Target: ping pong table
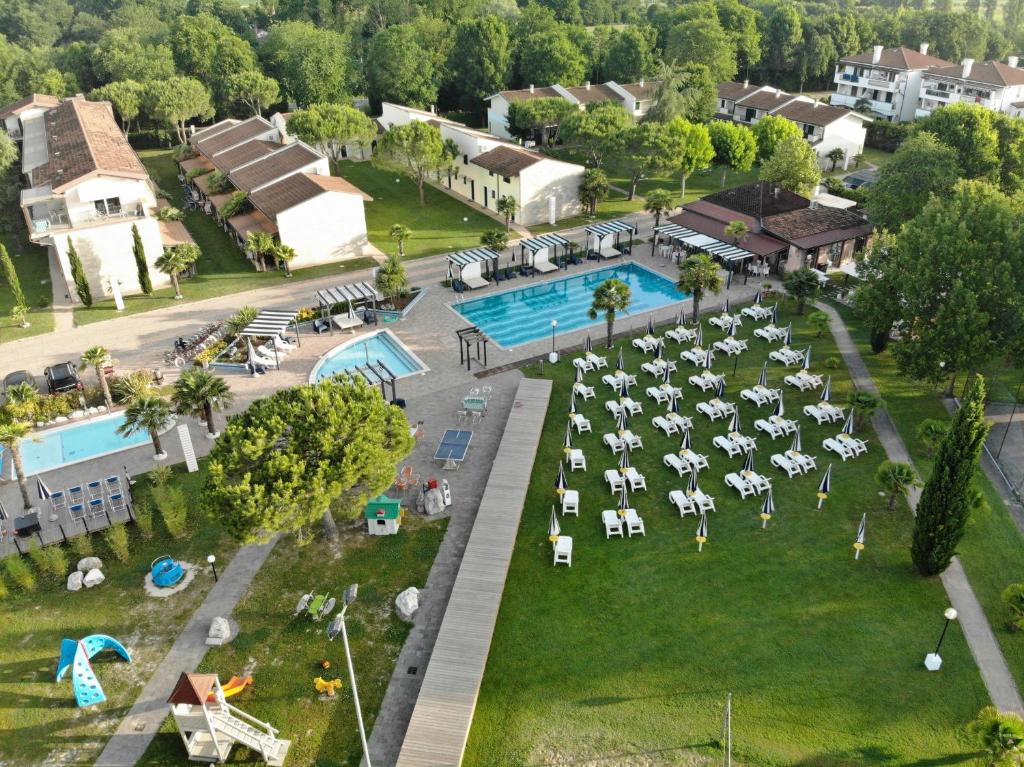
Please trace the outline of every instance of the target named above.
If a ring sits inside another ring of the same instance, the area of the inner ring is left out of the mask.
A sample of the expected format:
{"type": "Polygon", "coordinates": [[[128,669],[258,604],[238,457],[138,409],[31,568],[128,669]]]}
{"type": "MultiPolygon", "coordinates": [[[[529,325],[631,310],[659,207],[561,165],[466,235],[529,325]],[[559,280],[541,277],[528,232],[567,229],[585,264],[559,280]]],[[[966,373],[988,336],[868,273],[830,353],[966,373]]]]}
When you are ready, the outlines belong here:
{"type": "Polygon", "coordinates": [[[443,434],[434,455],[434,460],[445,462],[443,469],[457,469],[460,463],[466,458],[473,435],[472,430],[446,429],[443,434]]]}

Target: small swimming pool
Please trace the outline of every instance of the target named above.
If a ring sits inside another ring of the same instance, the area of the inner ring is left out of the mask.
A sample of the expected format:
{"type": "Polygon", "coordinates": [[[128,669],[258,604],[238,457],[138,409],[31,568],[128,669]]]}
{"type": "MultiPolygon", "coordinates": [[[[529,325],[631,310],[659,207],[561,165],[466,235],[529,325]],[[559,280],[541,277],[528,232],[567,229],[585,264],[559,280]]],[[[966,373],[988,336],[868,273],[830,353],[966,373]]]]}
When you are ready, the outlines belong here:
{"type": "Polygon", "coordinates": [[[20,445],[25,475],[32,475],[149,443],[151,438],[145,431],[129,437],[118,435],[117,430],[124,422],[123,412],[85,420],[33,433],[31,437],[22,440],[20,445]]]}
{"type": "Polygon", "coordinates": [[[494,342],[506,348],[550,337],[552,320],[558,320],[557,332],[562,333],[604,323],[603,317],[592,321],[587,315],[595,288],[607,279],[620,279],[630,287],[632,298],[629,313],[634,316],[689,298],[688,294],[677,289],[674,281],[631,261],[563,278],[512,289],[455,304],[451,307],[467,320],[484,331],[494,342]]]}
{"type": "Polygon", "coordinates": [[[426,372],[430,369],[389,330],[381,330],[370,335],[346,342],[334,348],[320,359],[310,375],[310,382],[315,383],[342,372],[354,370],[357,366],[380,362],[398,378],[426,372]]]}

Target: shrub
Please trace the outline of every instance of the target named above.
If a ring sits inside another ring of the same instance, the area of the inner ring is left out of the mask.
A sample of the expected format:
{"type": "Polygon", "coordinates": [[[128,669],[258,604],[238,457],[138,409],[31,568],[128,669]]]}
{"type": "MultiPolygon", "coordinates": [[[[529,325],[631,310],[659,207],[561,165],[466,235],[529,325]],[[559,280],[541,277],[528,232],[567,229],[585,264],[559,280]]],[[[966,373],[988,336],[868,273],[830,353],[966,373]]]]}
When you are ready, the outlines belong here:
{"type": "Polygon", "coordinates": [[[178,162],[181,162],[195,157],[196,153],[193,147],[189,144],[185,143],[178,146],[174,149],[172,157],[178,162]]]}
{"type": "Polygon", "coordinates": [[[214,170],[209,174],[208,187],[210,194],[224,194],[234,190],[234,188],[227,176],[220,171],[214,170]]]}
{"type": "Polygon", "coordinates": [[[157,209],[156,218],[161,221],[182,221],[184,218],[184,214],[179,208],[171,206],[157,209]]]}
{"type": "Polygon", "coordinates": [[[230,316],[225,322],[226,329],[230,335],[237,335],[240,331],[254,320],[259,312],[254,306],[245,305],[239,309],[236,313],[230,316]]]}
{"type": "Polygon", "coordinates": [[[1024,721],[1017,713],[1005,713],[992,706],[987,706],[980,711],[976,719],[968,724],[967,731],[987,754],[990,766],[1013,765],[1020,765],[1020,757],[1024,750],[1024,721]]]}
{"type": "Polygon", "coordinates": [[[816,337],[821,337],[824,332],[828,330],[830,323],[830,318],[827,313],[820,311],[812,312],[808,317],[808,323],[813,327],[816,332],[816,337]]]}
{"type": "Polygon", "coordinates": [[[950,423],[946,420],[934,419],[926,419],[919,424],[916,433],[916,437],[924,446],[929,457],[933,456],[935,451],[949,430],[950,423]]]}
{"type": "Polygon", "coordinates": [[[104,538],[109,549],[116,559],[122,563],[127,562],[130,556],[130,550],[128,533],[125,525],[121,524],[117,524],[107,529],[104,533],[104,538]]]}
{"type": "Polygon", "coordinates": [[[70,545],[73,552],[78,559],[90,556],[94,554],[93,540],[91,535],[86,534],[74,537],[70,540],[70,545]]]}
{"type": "Polygon", "coordinates": [[[0,599],[5,599],[8,597],[9,593],[5,580],[0,576],[0,599]]]}
{"type": "Polygon", "coordinates": [[[172,476],[172,469],[168,466],[156,466],[149,473],[150,482],[155,486],[160,486],[166,484],[172,476]]]}
{"type": "Polygon", "coordinates": [[[296,320],[301,323],[310,321],[317,318],[319,315],[319,311],[312,307],[303,307],[297,311],[296,320]]]}
{"type": "Polygon", "coordinates": [[[211,173],[211,169],[198,167],[190,170],[186,173],[186,180],[191,181],[198,177],[206,174],[211,173]]]}
{"type": "Polygon", "coordinates": [[[1011,613],[1011,618],[1008,623],[1011,630],[1017,631],[1024,630],[1024,583],[1014,583],[1009,585],[1002,591],[1001,596],[1002,600],[1006,603],[1011,613]]]}
{"type": "Polygon", "coordinates": [[[824,366],[828,369],[834,370],[839,368],[841,363],[840,359],[835,356],[831,356],[824,361],[824,366]]]}
{"type": "Polygon", "coordinates": [[[36,586],[36,580],[34,575],[22,557],[14,555],[5,557],[3,561],[5,570],[10,580],[18,586],[22,591],[29,592],[35,590],[36,586]]]}
{"type": "Polygon", "coordinates": [[[152,509],[149,503],[144,500],[135,503],[134,508],[135,522],[138,530],[143,539],[150,540],[153,536],[153,516],[152,509]]]}
{"type": "Polygon", "coordinates": [[[251,209],[247,193],[243,191],[235,191],[219,212],[220,216],[225,220],[247,212],[251,209]]]}
{"type": "Polygon", "coordinates": [[[85,272],[84,267],[78,254],[73,242],[69,237],[67,256],[69,260],[70,269],[76,292],[83,305],[89,308],[92,304],[91,290],[85,272]]]}
{"type": "Polygon", "coordinates": [[[37,302],[37,306],[40,308],[47,308],[50,304],[50,299],[46,296],[40,296],[37,302]]]}
{"type": "Polygon", "coordinates": [[[187,526],[187,501],[184,493],[180,488],[170,484],[165,483],[153,486],[152,493],[154,501],[159,511],[165,527],[170,535],[175,538],[180,538],[185,535],[187,526]]]}
{"type": "Polygon", "coordinates": [[[67,575],[69,568],[67,553],[61,546],[55,546],[33,548],[29,552],[29,556],[40,573],[51,580],[62,581],[67,575]]]}

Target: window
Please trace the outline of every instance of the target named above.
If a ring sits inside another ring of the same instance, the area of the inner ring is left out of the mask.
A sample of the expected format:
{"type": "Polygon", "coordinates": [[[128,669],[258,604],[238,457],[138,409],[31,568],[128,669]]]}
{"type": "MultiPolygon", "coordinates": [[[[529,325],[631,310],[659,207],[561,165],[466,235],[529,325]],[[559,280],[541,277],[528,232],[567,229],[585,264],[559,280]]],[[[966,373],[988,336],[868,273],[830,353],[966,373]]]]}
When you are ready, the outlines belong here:
{"type": "Polygon", "coordinates": [[[638,101],[634,101],[633,106],[634,111],[640,111],[640,102],[638,101]]]}
{"type": "Polygon", "coordinates": [[[503,176],[502,179],[505,183],[510,183],[510,177],[506,176],[503,176]]]}
{"type": "Polygon", "coordinates": [[[118,215],[121,211],[121,204],[119,196],[102,200],[98,200],[94,201],[96,213],[101,216],[118,215]]]}
{"type": "Polygon", "coordinates": [[[494,177],[494,172],[492,171],[488,171],[489,178],[490,177],[494,177]]]}
{"type": "Polygon", "coordinates": [[[469,155],[465,154],[463,156],[463,163],[464,165],[468,165],[468,156],[469,155]]]}
{"type": "Polygon", "coordinates": [[[496,192],[495,190],[491,190],[491,195],[492,199],[496,197],[496,192]]]}

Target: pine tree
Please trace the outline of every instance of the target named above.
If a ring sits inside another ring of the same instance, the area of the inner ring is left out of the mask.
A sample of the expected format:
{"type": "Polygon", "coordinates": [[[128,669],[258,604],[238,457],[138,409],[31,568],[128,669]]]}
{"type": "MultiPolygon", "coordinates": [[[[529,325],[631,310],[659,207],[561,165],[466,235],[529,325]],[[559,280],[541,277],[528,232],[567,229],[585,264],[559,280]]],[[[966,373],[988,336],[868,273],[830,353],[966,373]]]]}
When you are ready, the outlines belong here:
{"type": "Polygon", "coordinates": [[[2,266],[4,277],[11,291],[14,301],[14,306],[27,306],[26,299],[20,284],[20,281],[12,260],[7,250],[1,242],[0,244],[0,266],[2,266]]]}
{"type": "Polygon", "coordinates": [[[934,575],[946,570],[964,533],[971,506],[971,481],[976,470],[978,458],[989,428],[984,416],[985,386],[983,376],[977,375],[972,383],[960,407],[953,416],[948,433],[939,445],[933,470],[923,490],[917,508],[911,548],[913,562],[922,575],[934,575]]]}
{"type": "Polygon", "coordinates": [[[72,241],[68,239],[68,257],[73,281],[75,285],[76,292],[83,304],[87,307],[92,306],[92,299],[90,287],[84,269],[83,265],[72,241]]]}
{"type": "Polygon", "coordinates": [[[137,266],[139,286],[143,293],[147,295],[152,294],[153,290],[151,281],[143,243],[139,232],[137,226],[133,224],[132,228],[133,248],[133,253],[137,266]]]}

